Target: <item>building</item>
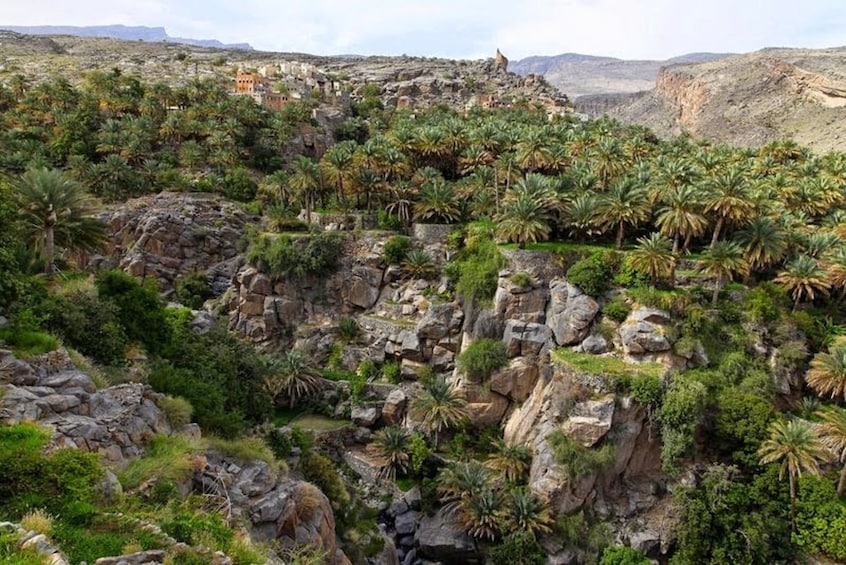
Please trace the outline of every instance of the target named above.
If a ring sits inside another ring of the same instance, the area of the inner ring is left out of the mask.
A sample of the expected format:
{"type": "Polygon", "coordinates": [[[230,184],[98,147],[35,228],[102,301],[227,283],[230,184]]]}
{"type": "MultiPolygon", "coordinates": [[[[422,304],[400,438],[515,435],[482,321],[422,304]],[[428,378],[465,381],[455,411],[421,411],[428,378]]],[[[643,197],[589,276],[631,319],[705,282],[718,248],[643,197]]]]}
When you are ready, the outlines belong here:
{"type": "Polygon", "coordinates": [[[273,86],[273,82],[258,73],[249,73],[238,69],[236,76],[235,95],[250,96],[260,105],[270,110],[279,111],[288,103],[290,99],[288,94],[274,91],[273,86]]]}

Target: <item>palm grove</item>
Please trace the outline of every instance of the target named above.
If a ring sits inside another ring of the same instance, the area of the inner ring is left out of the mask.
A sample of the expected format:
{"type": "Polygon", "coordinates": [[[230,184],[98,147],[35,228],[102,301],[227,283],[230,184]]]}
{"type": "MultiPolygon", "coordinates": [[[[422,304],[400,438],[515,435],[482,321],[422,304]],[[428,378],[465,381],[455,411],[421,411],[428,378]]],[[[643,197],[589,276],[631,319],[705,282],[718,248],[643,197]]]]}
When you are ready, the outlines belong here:
{"type": "MultiPolygon", "coordinates": [[[[60,79],[34,85],[19,77],[0,89],[0,167],[6,175],[0,210],[9,229],[0,230],[1,304],[14,325],[50,325],[50,316],[34,316],[44,292],[30,275],[66,270],[103,242],[103,230],[91,219],[97,198],[112,202],[162,190],[216,191],[262,213],[267,226],[284,232],[302,209],[378,212],[382,227],[403,231],[414,221],[455,224],[465,250],[494,249],[492,242],[556,250],[577,242],[592,250],[579,260],[622,289],[624,300],[663,306],[682,319],[680,345],[701,341],[710,359],[708,366],[664,379],[649,397],[634,397],[649,404],[663,433],[666,472],[677,474],[690,458],[711,463],[694,487],[679,494],[683,509],[676,550],[677,563],[788,562],[799,552],[846,558],[846,507],[839,497],[846,491],[846,458],[846,345],[840,305],[846,292],[846,152],[817,155],[791,141],[772,142],[756,150],[699,142],[685,136],[661,142],[648,129],[611,122],[548,117],[528,103],[493,111],[475,109],[464,116],[446,107],[412,113],[383,109],[373,88],[367,91],[324,154],[283,157],[293,136],[314,124],[308,103],[292,104],[282,113],[265,112],[248,99],[231,97],[219,81],[193,81],[182,87],[149,84],[116,71],[91,73],[79,87],[60,79]],[[800,374],[799,391],[777,391],[772,382],[774,373],[800,374]],[[761,341],[774,345],[779,353],[767,361],[752,353],[761,341]]],[[[499,441],[492,442],[486,465],[461,460],[439,471],[436,491],[442,503],[454,507],[471,536],[498,541],[509,531],[524,531],[531,539],[509,540],[517,546],[547,532],[566,530],[524,486],[531,452],[499,441]]],[[[433,376],[412,408],[421,429],[385,428],[375,438],[389,476],[425,477],[420,453],[441,449],[446,430],[461,428],[466,408],[442,380],[433,376]]],[[[295,351],[278,360],[243,358],[241,372],[264,382],[262,396],[290,406],[307,401],[320,387],[321,372],[295,351]]],[[[227,434],[240,433],[267,417],[268,407],[236,403],[228,407],[238,425],[227,427],[199,397],[195,409],[207,416],[206,424],[227,434]]],[[[177,361],[189,345],[142,343],[162,356],[155,382],[174,387],[175,375],[199,369],[177,361]]],[[[462,283],[470,261],[448,268],[458,293],[482,302],[490,299],[489,289],[462,283]]],[[[102,294],[115,296],[116,281],[98,283],[102,294]]],[[[225,384],[208,382],[205,391],[216,399],[225,384]]],[[[609,288],[584,281],[584,291],[599,295],[609,288]]],[[[121,330],[124,341],[144,340],[127,327],[121,330]]],[[[116,362],[124,352],[119,348],[107,360],[116,362]]]]}

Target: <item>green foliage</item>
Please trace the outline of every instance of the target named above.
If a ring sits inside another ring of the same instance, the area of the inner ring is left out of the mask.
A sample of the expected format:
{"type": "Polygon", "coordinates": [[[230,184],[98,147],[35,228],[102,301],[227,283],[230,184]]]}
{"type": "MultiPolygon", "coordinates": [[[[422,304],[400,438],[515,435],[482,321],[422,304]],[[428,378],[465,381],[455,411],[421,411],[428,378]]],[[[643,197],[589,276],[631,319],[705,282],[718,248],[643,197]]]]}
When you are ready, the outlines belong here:
{"type": "Polygon", "coordinates": [[[513,274],[509,277],[509,281],[514,285],[518,287],[532,287],[532,279],[530,275],[524,272],[520,271],[513,274]]]}
{"type": "Polygon", "coordinates": [[[22,541],[16,532],[2,532],[0,535],[0,564],[5,565],[30,565],[41,562],[41,558],[34,547],[22,548],[20,546],[22,541]]]}
{"type": "Polygon", "coordinates": [[[490,553],[490,558],[494,565],[543,565],[546,561],[546,554],[536,539],[535,536],[527,532],[516,532],[504,537],[499,544],[494,547],[490,553]]]}
{"type": "Polygon", "coordinates": [[[401,364],[396,361],[387,361],[382,368],[382,375],[383,379],[392,384],[399,384],[401,380],[401,364]]]}
{"type": "Polygon", "coordinates": [[[333,509],[337,513],[341,513],[346,510],[351,501],[350,494],[346,489],[333,461],[324,455],[311,451],[303,453],[300,463],[300,469],[305,479],[315,485],[327,496],[333,509]]]}
{"type": "Polygon", "coordinates": [[[615,452],[613,445],[607,443],[597,449],[588,448],[582,445],[561,431],[555,431],[547,438],[553,449],[555,461],[565,467],[567,479],[571,485],[588,475],[592,473],[599,472],[614,462],[615,452]]]}
{"type": "Polygon", "coordinates": [[[662,465],[665,471],[674,472],[678,470],[678,459],[689,454],[694,445],[694,434],[696,427],[703,417],[707,402],[707,392],[705,386],[698,381],[680,378],[676,378],[665,394],[663,403],[659,412],[663,439],[662,454],[662,465]]]}
{"type": "Polygon", "coordinates": [[[166,396],[158,400],[157,405],[164,413],[173,428],[177,429],[189,423],[190,423],[193,409],[189,401],[179,397],[166,396]]]}
{"type": "Polygon", "coordinates": [[[210,542],[214,548],[225,548],[231,543],[234,537],[234,531],[228,527],[222,517],[216,514],[202,514],[186,509],[178,510],[173,517],[160,524],[163,531],[178,541],[191,545],[206,544],[210,542]]]}
{"type": "Polygon", "coordinates": [[[133,459],[130,463],[118,476],[125,489],[134,489],[152,477],[162,482],[178,483],[189,479],[195,464],[194,457],[200,454],[205,445],[201,442],[193,441],[181,435],[157,435],[151,441],[144,456],[133,459]]]}
{"type": "Polygon", "coordinates": [[[607,376],[627,385],[631,378],[640,375],[658,378],[666,371],[666,367],[659,363],[627,363],[622,358],[601,356],[585,353],[575,352],[568,348],[559,348],[554,351],[552,357],[555,362],[564,364],[578,370],[592,374],[607,376]]]}
{"type": "Polygon", "coordinates": [[[193,309],[199,309],[203,306],[204,302],[213,296],[211,286],[205,273],[199,270],[196,270],[177,277],[174,290],[177,301],[186,306],[193,309]]]}
{"type": "Polygon", "coordinates": [[[416,476],[420,476],[423,470],[423,467],[426,461],[431,454],[432,450],[423,435],[419,433],[415,433],[410,436],[408,443],[408,451],[410,459],[410,468],[412,473],[416,476]]]}
{"type": "Polygon", "coordinates": [[[349,317],[344,317],[339,320],[337,328],[338,336],[343,340],[349,342],[355,340],[358,336],[360,332],[360,327],[355,318],[349,317]]]}
{"type": "Polygon", "coordinates": [[[165,305],[151,281],[143,285],[133,277],[120,271],[99,271],[95,278],[95,285],[101,299],[109,300],[117,306],[120,323],[128,339],[143,344],[150,353],[160,353],[170,341],[170,329],[165,312],[165,305]]]}
{"type": "Polygon", "coordinates": [[[599,565],[649,565],[651,562],[643,553],[633,548],[625,546],[609,546],[604,549],[599,565]]]}
{"type": "Polygon", "coordinates": [[[310,236],[294,239],[288,236],[259,236],[252,243],[247,253],[247,262],[266,272],[274,279],[314,277],[327,275],[336,269],[343,242],[341,236],[328,232],[319,232],[310,236]]]}
{"type": "Polygon", "coordinates": [[[799,497],[797,504],[797,530],[793,538],[797,546],[808,555],[822,554],[839,562],[846,560],[846,504],[837,494],[833,483],[829,478],[804,475],[800,478],[799,497]]]}
{"type": "Polygon", "coordinates": [[[615,269],[618,262],[617,256],[614,252],[602,251],[597,251],[573,264],[566,272],[566,277],[569,282],[578,287],[586,294],[595,297],[601,296],[609,289],[615,273],[615,269]]]}
{"type": "Polygon", "coordinates": [[[383,246],[382,257],[383,261],[388,264],[400,264],[405,260],[406,256],[411,248],[411,240],[408,236],[396,235],[388,239],[383,246]]]}
{"type": "Polygon", "coordinates": [[[785,308],[787,301],[787,297],[785,291],[779,286],[770,282],[764,282],[745,293],[743,300],[743,309],[745,314],[750,320],[768,323],[778,320],[785,308]]]}
{"type": "Polygon", "coordinates": [[[456,281],[456,292],[460,294],[469,300],[474,300],[482,304],[490,302],[493,298],[497,287],[499,270],[503,267],[505,262],[490,234],[486,234],[471,242],[467,242],[467,246],[460,252],[456,260],[449,264],[446,271],[448,276],[456,281]]]}
{"type": "Polygon", "coordinates": [[[664,393],[664,387],[661,379],[653,375],[639,375],[631,378],[630,391],[634,400],[642,405],[654,410],[659,408],[662,402],[664,393]]]}
{"type": "Polygon", "coordinates": [[[631,307],[622,296],[617,296],[603,307],[602,312],[608,318],[616,322],[621,323],[626,320],[631,311],[631,307]]]}
{"type": "Polygon", "coordinates": [[[501,340],[484,338],[471,343],[457,358],[457,365],[460,371],[464,372],[468,377],[478,382],[487,380],[497,370],[505,366],[508,362],[505,346],[501,340]]]}
{"type": "Polygon", "coordinates": [[[0,328],[0,341],[10,346],[14,349],[15,353],[22,357],[31,357],[41,355],[58,349],[59,343],[55,337],[42,331],[20,329],[15,327],[9,328],[0,328]]]}
{"type": "Polygon", "coordinates": [[[438,271],[436,266],[430,255],[426,251],[419,249],[413,249],[407,255],[405,260],[402,264],[403,272],[408,276],[419,279],[430,280],[436,277],[438,271]]]}

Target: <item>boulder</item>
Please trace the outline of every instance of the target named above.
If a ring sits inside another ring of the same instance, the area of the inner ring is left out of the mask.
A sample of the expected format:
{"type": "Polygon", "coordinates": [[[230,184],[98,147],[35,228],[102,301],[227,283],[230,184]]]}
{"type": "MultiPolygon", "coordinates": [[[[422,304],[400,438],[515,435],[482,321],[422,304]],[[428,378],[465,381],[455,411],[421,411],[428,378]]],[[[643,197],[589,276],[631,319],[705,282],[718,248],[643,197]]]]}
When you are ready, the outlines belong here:
{"type": "Polygon", "coordinates": [[[499,424],[508,409],[509,403],[507,398],[496,393],[488,393],[482,402],[468,402],[466,407],[469,414],[469,420],[472,425],[477,426],[487,426],[499,424]]]}
{"type": "Polygon", "coordinates": [[[598,355],[608,352],[608,344],[605,338],[599,335],[590,335],[581,344],[581,348],[582,352],[598,355]]]}
{"type": "Polygon", "coordinates": [[[552,347],[553,334],[549,327],[538,323],[524,322],[517,320],[508,320],[505,325],[503,337],[508,357],[512,358],[520,356],[537,356],[542,353],[547,353],[552,347]]]}
{"type": "Polygon", "coordinates": [[[513,319],[527,322],[544,323],[546,307],[549,296],[548,290],[542,287],[536,288],[531,285],[519,286],[513,283],[510,278],[512,273],[504,270],[500,275],[498,287],[494,299],[494,310],[499,318],[504,320],[513,319]]]}
{"type": "Polygon", "coordinates": [[[579,288],[561,279],[554,279],[550,284],[550,298],[546,316],[546,324],[551,328],[557,343],[563,346],[576,344],[583,340],[588,334],[592,323],[599,310],[599,306],[596,300],[582,292],[579,288]]]}
{"type": "Polygon", "coordinates": [[[655,324],[665,324],[671,321],[670,313],[656,308],[646,307],[639,307],[631,312],[628,317],[628,321],[643,322],[647,322],[655,324]]]}
{"type": "Polygon", "coordinates": [[[376,267],[363,265],[359,265],[352,268],[349,276],[351,280],[347,300],[351,305],[366,309],[370,308],[375,304],[379,297],[383,274],[383,270],[376,267]]]}
{"type": "Polygon", "coordinates": [[[397,515],[395,521],[395,531],[399,536],[412,534],[414,533],[417,525],[418,516],[418,512],[414,511],[407,511],[397,515]]]}
{"type": "Polygon", "coordinates": [[[423,317],[418,323],[416,329],[417,336],[423,339],[439,340],[449,335],[453,335],[460,331],[463,320],[463,313],[460,307],[455,303],[449,303],[445,304],[438,304],[430,306],[423,317]]]}
{"type": "Polygon", "coordinates": [[[476,548],[474,540],[456,523],[454,515],[440,508],[434,516],[423,516],[419,522],[415,537],[419,554],[429,559],[442,561],[448,563],[464,563],[476,556],[476,548]]]}
{"type": "Polygon", "coordinates": [[[528,398],[537,381],[539,372],[537,364],[532,358],[518,357],[510,361],[509,365],[493,374],[489,384],[490,390],[517,402],[523,402],[528,398]]]}
{"type": "Polygon", "coordinates": [[[407,402],[407,398],[402,389],[397,388],[390,392],[385,400],[382,410],[382,418],[386,425],[397,425],[401,423],[403,418],[407,402]]]}
{"type": "Polygon", "coordinates": [[[640,321],[632,322],[627,321],[620,328],[620,337],[625,353],[631,355],[638,355],[663,352],[671,349],[671,344],[665,335],[662,326],[647,322],[640,321]]]}
{"type": "Polygon", "coordinates": [[[403,359],[407,359],[411,361],[420,362],[424,361],[421,343],[419,338],[416,332],[411,330],[404,330],[399,334],[400,354],[403,359]]]}
{"type": "Polygon", "coordinates": [[[378,405],[369,404],[365,405],[357,405],[352,408],[351,413],[351,420],[355,425],[369,428],[373,426],[379,418],[381,414],[381,409],[378,405]]]}
{"type": "Polygon", "coordinates": [[[614,415],[615,403],[613,395],[600,400],[591,400],[575,404],[570,416],[565,422],[563,428],[565,432],[576,441],[586,447],[591,447],[597,444],[611,429],[614,415]]]}

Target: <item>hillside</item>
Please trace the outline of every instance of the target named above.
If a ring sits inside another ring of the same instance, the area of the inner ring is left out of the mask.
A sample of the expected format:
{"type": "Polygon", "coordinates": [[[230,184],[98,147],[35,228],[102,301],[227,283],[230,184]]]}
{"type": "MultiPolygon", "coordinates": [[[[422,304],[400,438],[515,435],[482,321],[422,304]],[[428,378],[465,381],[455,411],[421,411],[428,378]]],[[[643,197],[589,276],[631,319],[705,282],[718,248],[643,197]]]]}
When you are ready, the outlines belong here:
{"type": "Polygon", "coordinates": [[[164,27],[111,25],[97,26],[8,26],[0,24],[0,28],[23,34],[34,35],[65,35],[83,37],[101,37],[134,41],[165,42],[193,45],[203,47],[245,49],[253,49],[248,43],[226,44],[214,39],[194,39],[169,36],[164,27]]]}
{"type": "Polygon", "coordinates": [[[552,56],[533,56],[512,63],[511,70],[517,74],[524,75],[531,73],[542,75],[552,84],[573,99],[588,95],[627,94],[651,89],[660,69],[665,66],[678,63],[688,63],[715,60],[725,57],[725,54],[703,53],[691,53],[663,61],[653,60],[628,60],[571,53],[552,56]]]}
{"type": "Polygon", "coordinates": [[[790,138],[819,152],[846,148],[846,47],[821,50],[795,49],[768,49],[704,63],[675,65],[662,69],[652,90],[606,110],[609,115],[626,123],[646,125],[662,136],[673,136],[685,130],[696,136],[716,142],[756,146],[781,138],[790,138]]]}

